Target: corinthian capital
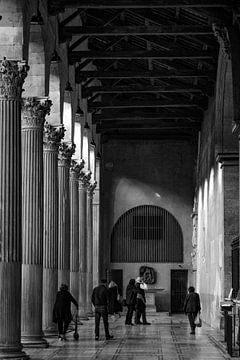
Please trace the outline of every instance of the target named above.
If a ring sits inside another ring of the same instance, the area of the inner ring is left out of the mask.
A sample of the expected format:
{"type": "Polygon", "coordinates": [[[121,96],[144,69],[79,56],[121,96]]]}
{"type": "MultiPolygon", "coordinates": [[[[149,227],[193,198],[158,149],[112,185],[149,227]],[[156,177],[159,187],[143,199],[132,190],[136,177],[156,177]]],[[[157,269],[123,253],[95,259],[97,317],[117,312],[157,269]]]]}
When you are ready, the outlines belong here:
{"type": "Polygon", "coordinates": [[[79,181],[79,186],[83,188],[87,189],[87,188],[89,184],[89,182],[91,178],[91,173],[92,175],[91,171],[86,171],[88,172],[82,171],[81,170],[79,177],[80,183],[79,181]]]}
{"type": "Polygon", "coordinates": [[[0,63],[0,97],[7,99],[11,98],[20,99],[22,92],[22,87],[25,79],[27,75],[27,71],[29,70],[29,66],[23,60],[22,62],[11,60],[7,60],[5,57],[0,63]]]}
{"type": "Polygon", "coordinates": [[[78,162],[74,160],[71,161],[70,174],[71,177],[77,179],[79,178],[81,170],[83,169],[85,163],[83,159],[82,158],[80,162],[78,162]]]}
{"type": "Polygon", "coordinates": [[[222,48],[222,49],[229,59],[231,58],[231,46],[228,33],[227,27],[223,25],[218,25],[214,23],[212,26],[214,34],[216,37],[219,43],[219,44],[222,48]]]}
{"type": "Polygon", "coordinates": [[[45,98],[31,97],[27,97],[29,98],[22,99],[22,128],[42,128],[45,120],[45,116],[50,114],[50,108],[52,104],[51,100],[45,98]]]}
{"type": "Polygon", "coordinates": [[[62,125],[58,126],[60,125],[53,126],[55,125],[50,125],[47,121],[44,125],[43,139],[44,147],[45,151],[46,149],[53,150],[58,150],[59,145],[60,145],[62,138],[63,140],[65,130],[63,126],[62,125]]]}
{"type": "Polygon", "coordinates": [[[72,143],[61,142],[59,146],[59,156],[58,154],[59,165],[64,166],[70,166],[71,162],[71,158],[75,151],[76,145],[72,143]]]}
{"type": "Polygon", "coordinates": [[[87,189],[88,193],[89,196],[92,197],[94,193],[94,191],[97,185],[97,181],[92,181],[94,182],[89,182],[87,189]]]}

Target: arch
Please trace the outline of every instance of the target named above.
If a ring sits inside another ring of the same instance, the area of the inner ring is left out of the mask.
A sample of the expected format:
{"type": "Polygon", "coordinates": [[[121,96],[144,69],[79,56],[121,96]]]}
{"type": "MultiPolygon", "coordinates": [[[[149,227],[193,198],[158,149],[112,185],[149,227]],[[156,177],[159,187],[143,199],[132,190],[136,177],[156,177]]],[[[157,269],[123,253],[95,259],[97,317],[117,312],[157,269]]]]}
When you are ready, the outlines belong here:
{"type": "Polygon", "coordinates": [[[111,236],[111,262],[155,262],[164,263],[183,262],[183,237],[181,228],[178,222],[174,216],[166,210],[158,206],[150,205],[142,205],[133,208],[124,213],[117,221],[113,228],[111,236]]]}

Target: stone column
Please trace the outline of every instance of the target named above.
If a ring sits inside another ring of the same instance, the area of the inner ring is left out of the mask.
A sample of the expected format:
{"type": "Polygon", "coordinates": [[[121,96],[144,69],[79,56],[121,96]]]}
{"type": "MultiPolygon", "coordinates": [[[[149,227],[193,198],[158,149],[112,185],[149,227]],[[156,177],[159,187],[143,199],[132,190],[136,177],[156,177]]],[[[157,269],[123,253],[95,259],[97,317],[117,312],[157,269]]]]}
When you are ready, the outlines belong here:
{"type": "Polygon", "coordinates": [[[73,159],[71,163],[70,174],[70,290],[75,299],[78,300],[79,291],[78,286],[79,282],[78,277],[79,279],[79,206],[78,185],[80,172],[84,165],[83,161],[79,164],[73,159]]]}
{"type": "Polygon", "coordinates": [[[91,176],[90,172],[86,174],[85,172],[81,171],[79,179],[79,314],[80,318],[84,320],[88,320],[87,313],[86,315],[87,309],[87,295],[86,291],[87,275],[87,186],[91,176]]]}
{"type": "Polygon", "coordinates": [[[96,188],[93,195],[93,287],[97,286],[99,283],[99,223],[100,199],[99,194],[100,166],[100,159],[98,156],[96,159],[96,188]]]}
{"type": "Polygon", "coordinates": [[[56,330],[56,326],[52,321],[52,313],[58,287],[58,148],[64,135],[64,128],[61,126],[53,126],[47,123],[44,125],[43,150],[44,182],[44,213],[43,236],[43,328],[45,333],[51,332],[56,330]]]}
{"type": "Polygon", "coordinates": [[[59,240],[58,247],[58,287],[63,283],[69,286],[70,280],[70,212],[69,189],[69,171],[71,162],[71,158],[75,150],[75,146],[71,143],[69,144],[62,142],[59,147],[58,166],[59,192],[59,210],[58,229],[59,233],[58,236],[59,240]]]}
{"type": "Polygon", "coordinates": [[[44,338],[43,340],[42,323],[42,299],[43,277],[43,128],[45,117],[50,111],[51,101],[34,97],[22,100],[22,321],[21,325],[22,331],[22,343],[28,347],[44,347],[49,346],[44,338]]]}
{"type": "Polygon", "coordinates": [[[22,87],[28,68],[24,63],[20,63],[4,59],[0,64],[0,185],[0,227],[1,231],[0,246],[0,335],[0,359],[25,359],[29,357],[22,351],[21,338],[21,263],[22,259],[21,254],[22,241],[21,230],[21,147],[21,121],[20,102],[22,87]]]}
{"type": "Polygon", "coordinates": [[[96,185],[95,181],[94,183],[89,183],[88,187],[87,188],[87,271],[86,292],[86,311],[88,316],[89,316],[93,315],[91,298],[93,287],[93,193],[96,186],[96,185]]]}

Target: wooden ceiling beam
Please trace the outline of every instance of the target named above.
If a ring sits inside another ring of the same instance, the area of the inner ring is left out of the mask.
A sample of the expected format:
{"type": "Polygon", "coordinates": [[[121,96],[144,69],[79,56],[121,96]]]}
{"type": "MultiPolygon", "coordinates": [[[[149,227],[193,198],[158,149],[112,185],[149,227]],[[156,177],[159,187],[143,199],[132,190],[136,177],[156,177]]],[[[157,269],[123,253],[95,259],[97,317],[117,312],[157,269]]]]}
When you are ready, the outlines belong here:
{"type": "Polygon", "coordinates": [[[126,70],[112,71],[79,71],[78,72],[76,68],[76,74],[75,79],[76,83],[80,83],[85,80],[89,78],[106,79],[149,79],[153,78],[164,79],[189,78],[209,78],[215,81],[215,71],[204,71],[206,72],[195,70],[191,70],[185,71],[187,70],[167,71],[158,71],[154,70],[150,71],[130,71],[126,70]]]}
{"type": "Polygon", "coordinates": [[[82,59],[143,59],[164,59],[168,60],[177,59],[208,59],[217,58],[218,52],[212,51],[206,51],[202,50],[194,51],[187,50],[164,51],[156,51],[136,50],[132,50],[131,49],[124,51],[114,51],[110,52],[98,51],[73,51],[69,53],[69,59],[70,63],[78,62],[82,59]]]}
{"type": "Polygon", "coordinates": [[[180,0],[170,0],[172,1],[164,0],[110,0],[112,1],[106,0],[50,0],[50,6],[53,7],[75,8],[82,9],[122,9],[126,8],[130,9],[151,8],[214,8],[218,7],[228,8],[232,6],[237,6],[238,1],[228,0],[190,0],[186,1],[180,0]]]}
{"type": "Polygon", "coordinates": [[[98,133],[108,131],[114,129],[179,129],[199,127],[200,122],[191,122],[183,120],[176,122],[172,122],[160,120],[152,120],[154,121],[133,122],[135,123],[123,122],[109,122],[102,124],[97,124],[96,126],[96,130],[98,133]]]}
{"type": "Polygon", "coordinates": [[[91,111],[98,109],[120,109],[129,108],[127,109],[136,108],[186,108],[190,107],[201,108],[201,106],[197,103],[195,103],[191,101],[182,100],[176,101],[173,100],[167,101],[158,100],[156,101],[143,100],[139,102],[119,102],[114,104],[108,103],[98,102],[96,101],[88,102],[88,110],[91,111]]]}
{"type": "Polygon", "coordinates": [[[197,121],[201,121],[202,119],[202,113],[201,111],[193,113],[193,112],[186,111],[185,114],[172,114],[162,113],[146,114],[142,113],[141,115],[131,114],[132,115],[120,114],[107,115],[101,114],[93,114],[92,116],[92,120],[94,124],[107,122],[111,121],[136,122],[144,122],[156,120],[160,121],[161,120],[182,120],[197,121]]]}
{"type": "Polygon", "coordinates": [[[85,98],[91,96],[95,93],[102,94],[118,94],[124,93],[122,94],[131,93],[187,93],[204,93],[207,91],[199,87],[195,87],[191,85],[178,87],[179,86],[151,86],[137,85],[135,86],[118,86],[114,87],[108,86],[98,86],[86,87],[82,89],[82,96],[85,98]]]}
{"type": "Polygon", "coordinates": [[[211,26],[192,26],[174,25],[170,26],[162,25],[157,26],[154,25],[150,26],[112,26],[102,27],[68,26],[60,28],[60,38],[62,33],[68,32],[73,35],[101,36],[123,36],[128,35],[135,36],[140,35],[163,36],[180,36],[213,35],[213,31],[211,26]]]}

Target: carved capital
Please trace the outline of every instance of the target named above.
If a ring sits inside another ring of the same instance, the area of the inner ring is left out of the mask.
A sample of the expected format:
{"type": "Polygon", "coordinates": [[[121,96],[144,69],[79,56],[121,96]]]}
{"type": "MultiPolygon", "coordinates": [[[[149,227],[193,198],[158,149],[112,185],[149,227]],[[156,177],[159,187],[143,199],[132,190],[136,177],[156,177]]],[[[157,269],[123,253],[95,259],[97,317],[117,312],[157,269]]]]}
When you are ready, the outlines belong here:
{"type": "Polygon", "coordinates": [[[60,167],[61,166],[69,166],[70,168],[71,162],[71,158],[75,151],[76,146],[72,143],[61,142],[59,146],[59,151],[58,158],[60,167]]]}
{"type": "Polygon", "coordinates": [[[97,185],[97,181],[92,181],[94,182],[89,182],[87,189],[88,195],[90,197],[92,197],[94,193],[94,191],[97,185]]]}
{"type": "Polygon", "coordinates": [[[71,160],[70,173],[70,177],[74,179],[78,180],[78,179],[80,175],[80,173],[83,168],[85,163],[83,159],[81,159],[80,162],[74,161],[76,160],[71,160]]]}
{"type": "Polygon", "coordinates": [[[47,122],[44,125],[43,139],[44,149],[45,150],[53,150],[58,151],[58,146],[59,148],[60,143],[64,136],[65,130],[63,126],[64,125],[55,125],[57,126],[51,125],[47,122]]]}
{"type": "Polygon", "coordinates": [[[88,172],[81,171],[79,177],[79,188],[82,189],[87,189],[87,188],[89,184],[89,182],[91,178],[91,173],[92,175],[91,171],[86,171],[88,172]]]}
{"type": "Polygon", "coordinates": [[[7,60],[5,57],[0,63],[0,97],[7,99],[11,98],[20,99],[22,92],[22,87],[25,79],[27,75],[27,71],[29,70],[29,66],[24,61],[20,62],[12,60],[7,60]]]}
{"type": "Polygon", "coordinates": [[[29,98],[22,99],[22,129],[34,128],[38,128],[42,129],[45,120],[45,116],[50,114],[50,108],[52,104],[51,100],[45,98],[31,97],[27,97],[29,98]]]}
{"type": "Polygon", "coordinates": [[[215,23],[212,25],[214,34],[218,41],[220,46],[222,47],[222,49],[228,58],[231,59],[231,45],[230,43],[228,31],[226,26],[222,25],[219,25],[215,23]]]}

